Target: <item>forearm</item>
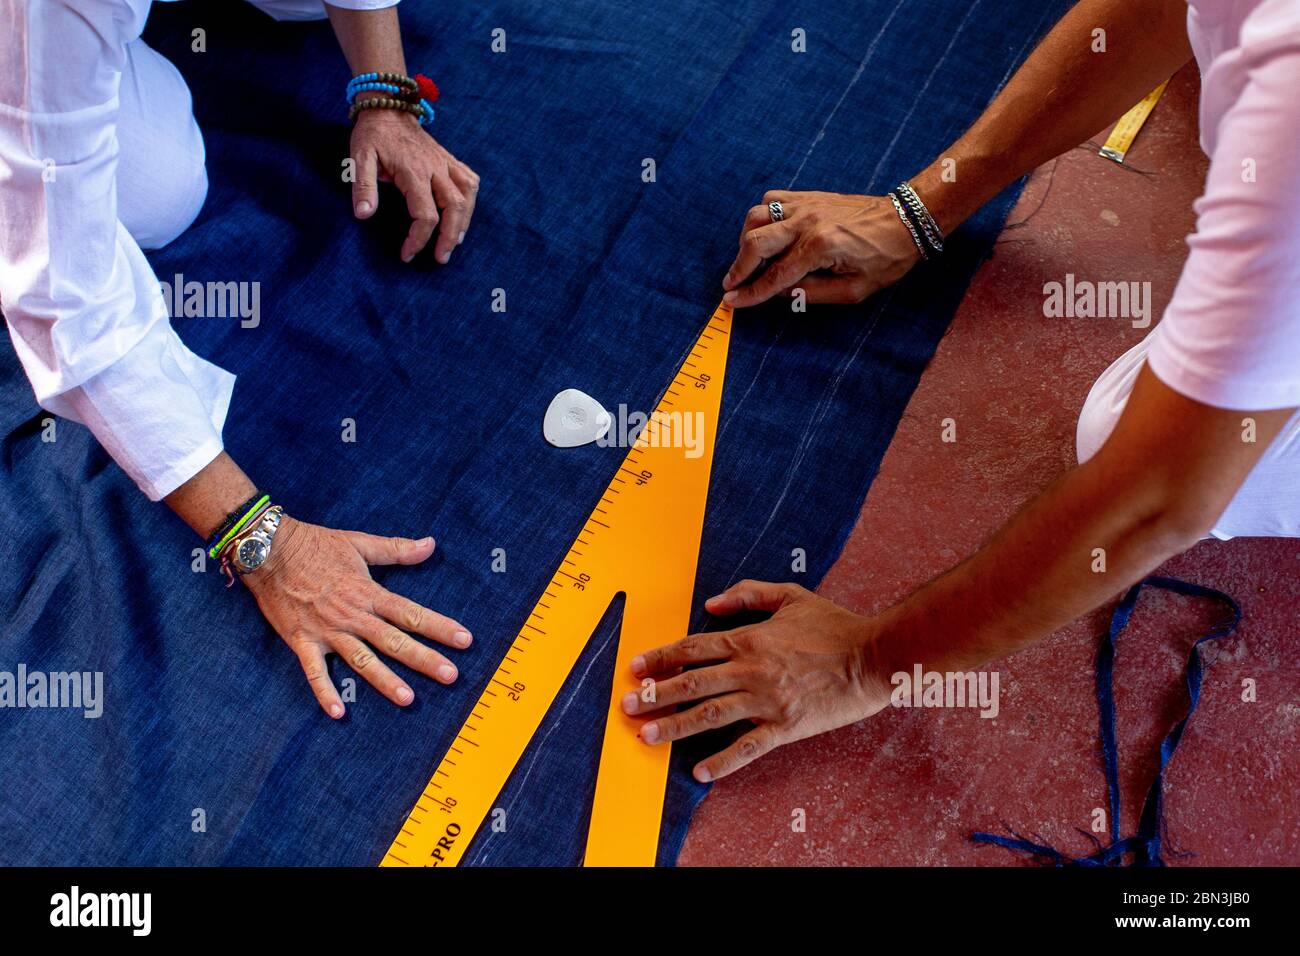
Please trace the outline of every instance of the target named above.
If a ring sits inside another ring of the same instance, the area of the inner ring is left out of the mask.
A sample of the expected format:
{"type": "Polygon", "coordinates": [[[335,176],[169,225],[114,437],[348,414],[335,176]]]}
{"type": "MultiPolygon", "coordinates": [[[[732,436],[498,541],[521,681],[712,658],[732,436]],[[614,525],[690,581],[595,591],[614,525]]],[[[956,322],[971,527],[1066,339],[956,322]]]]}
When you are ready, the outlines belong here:
{"type": "Polygon", "coordinates": [[[1139,468],[1125,474],[1095,459],[1072,469],[1024,509],[972,558],[929,584],[881,616],[879,636],[868,648],[868,670],[885,679],[918,663],[931,670],[967,670],[1009,654],[1048,635],[1133,584],[1170,557],[1193,545],[1203,532],[1202,526],[1168,504],[1168,497],[1158,484],[1143,480],[1139,468]]]}
{"type": "Polygon", "coordinates": [[[215,459],[164,499],[165,503],[201,537],[207,538],[230,513],[250,498],[256,490],[256,486],[224,450],[215,459]]]}
{"type": "Polygon", "coordinates": [[[911,181],[946,233],[952,230],[1013,181],[1099,132],[1188,61],[1191,52],[1186,32],[1186,0],[1080,0],[1052,30],[967,133],[911,181]],[[1094,52],[1094,30],[1105,30],[1105,52],[1094,52]]]}
{"type": "Polygon", "coordinates": [[[406,67],[400,34],[398,14],[396,6],[375,10],[354,10],[337,7],[326,3],[326,9],[336,37],[353,74],[376,71],[406,74],[406,67]]]}

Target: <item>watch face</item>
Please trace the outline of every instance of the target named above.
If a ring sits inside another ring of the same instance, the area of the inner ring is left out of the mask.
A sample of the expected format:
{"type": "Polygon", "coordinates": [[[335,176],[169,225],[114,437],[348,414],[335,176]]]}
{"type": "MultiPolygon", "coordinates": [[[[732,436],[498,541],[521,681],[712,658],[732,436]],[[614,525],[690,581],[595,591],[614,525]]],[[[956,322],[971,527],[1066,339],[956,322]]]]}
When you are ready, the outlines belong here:
{"type": "Polygon", "coordinates": [[[237,555],[239,563],[248,570],[256,569],[265,561],[269,550],[266,542],[255,538],[247,538],[239,544],[237,555]]]}

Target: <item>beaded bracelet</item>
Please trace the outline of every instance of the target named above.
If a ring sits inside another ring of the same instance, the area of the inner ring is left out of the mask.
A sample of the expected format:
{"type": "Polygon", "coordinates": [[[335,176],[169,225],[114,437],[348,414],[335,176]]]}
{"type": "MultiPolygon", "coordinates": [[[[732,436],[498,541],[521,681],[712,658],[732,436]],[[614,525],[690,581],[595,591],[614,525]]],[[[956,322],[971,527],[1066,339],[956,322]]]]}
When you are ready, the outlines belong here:
{"type": "Polygon", "coordinates": [[[375,82],[366,82],[358,84],[349,84],[346,95],[346,100],[350,105],[354,100],[357,94],[365,92],[385,92],[397,96],[405,92],[403,88],[394,84],[375,82]]]}
{"type": "Polygon", "coordinates": [[[438,100],[440,93],[436,84],[426,76],[418,74],[413,78],[403,74],[374,71],[355,75],[347,85],[347,99],[351,105],[349,109],[349,121],[353,121],[362,110],[376,108],[402,110],[416,116],[421,126],[429,124],[435,118],[432,103],[438,100]],[[357,96],[364,93],[383,93],[388,95],[356,100],[357,96]]]}
{"type": "Polygon", "coordinates": [[[350,102],[354,99],[357,93],[369,90],[381,89],[395,94],[408,93],[415,93],[419,90],[417,80],[402,74],[379,72],[369,72],[356,75],[349,82],[347,86],[347,97],[350,102]]]}
{"type": "Polygon", "coordinates": [[[269,504],[269,495],[259,493],[247,506],[243,506],[236,512],[232,512],[232,516],[236,514],[241,515],[231,525],[229,517],[209,540],[217,539],[215,543],[210,545],[208,549],[208,557],[215,559],[235,535],[269,504]]]}
{"type": "Polygon", "coordinates": [[[407,112],[419,118],[421,125],[426,125],[428,121],[432,119],[432,109],[427,110],[427,119],[425,105],[415,104],[402,100],[384,97],[384,98],[367,99],[358,101],[350,108],[348,116],[349,121],[354,121],[356,116],[361,112],[367,109],[395,109],[407,112]]]}

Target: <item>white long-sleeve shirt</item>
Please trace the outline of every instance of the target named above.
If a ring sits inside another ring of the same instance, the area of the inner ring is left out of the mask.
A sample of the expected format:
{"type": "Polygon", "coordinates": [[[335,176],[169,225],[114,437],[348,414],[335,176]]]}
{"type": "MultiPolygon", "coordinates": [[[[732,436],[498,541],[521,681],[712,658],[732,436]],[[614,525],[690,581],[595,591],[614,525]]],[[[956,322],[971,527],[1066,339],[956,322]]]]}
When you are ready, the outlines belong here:
{"type": "MultiPolygon", "coordinates": [[[[86,425],[113,458],[151,499],[165,497],[213,460],[222,449],[222,432],[235,377],[192,353],[173,331],[157,278],[118,212],[120,86],[149,11],[150,0],[0,0],[0,302],[13,344],[42,408],[86,425]]],[[[325,14],[321,0],[257,0],[257,5],[279,19],[319,18],[325,14]]],[[[356,10],[392,6],[398,0],[330,0],[332,5],[356,10]]],[[[174,95],[187,95],[177,76],[174,95]]],[[[144,162],[146,157],[121,157],[121,161],[144,162]]]]}

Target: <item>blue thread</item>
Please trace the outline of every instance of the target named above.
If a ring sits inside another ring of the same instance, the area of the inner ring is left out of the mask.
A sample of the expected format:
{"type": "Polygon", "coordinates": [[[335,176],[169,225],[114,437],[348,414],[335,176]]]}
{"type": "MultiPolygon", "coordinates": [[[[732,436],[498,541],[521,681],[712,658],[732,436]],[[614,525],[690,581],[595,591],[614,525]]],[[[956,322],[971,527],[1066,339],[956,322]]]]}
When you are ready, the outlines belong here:
{"type": "Polygon", "coordinates": [[[973,832],[970,837],[973,842],[992,844],[1046,858],[1058,865],[1103,866],[1122,864],[1124,856],[1132,853],[1134,866],[1164,866],[1161,848],[1163,829],[1163,775],[1199,702],[1204,671],[1199,649],[1204,643],[1233,634],[1242,619],[1242,609],[1231,596],[1211,588],[1171,578],[1151,576],[1133,586],[1113,612],[1106,641],[1101,642],[1096,660],[1096,690],[1099,710],[1100,732],[1110,806],[1110,842],[1104,848],[1093,834],[1082,831],[1099,847],[1096,853],[1082,857],[1070,857],[1046,843],[1041,837],[1030,841],[1004,824],[1011,837],[985,832],[973,832]],[[1190,703],[1186,714],[1163,739],[1159,749],[1160,759],[1157,773],[1145,799],[1136,835],[1120,838],[1120,801],[1113,678],[1117,638],[1128,624],[1141,591],[1149,585],[1186,596],[1211,598],[1228,606],[1232,612],[1231,618],[1220,622],[1192,645],[1184,678],[1190,703]]]}

